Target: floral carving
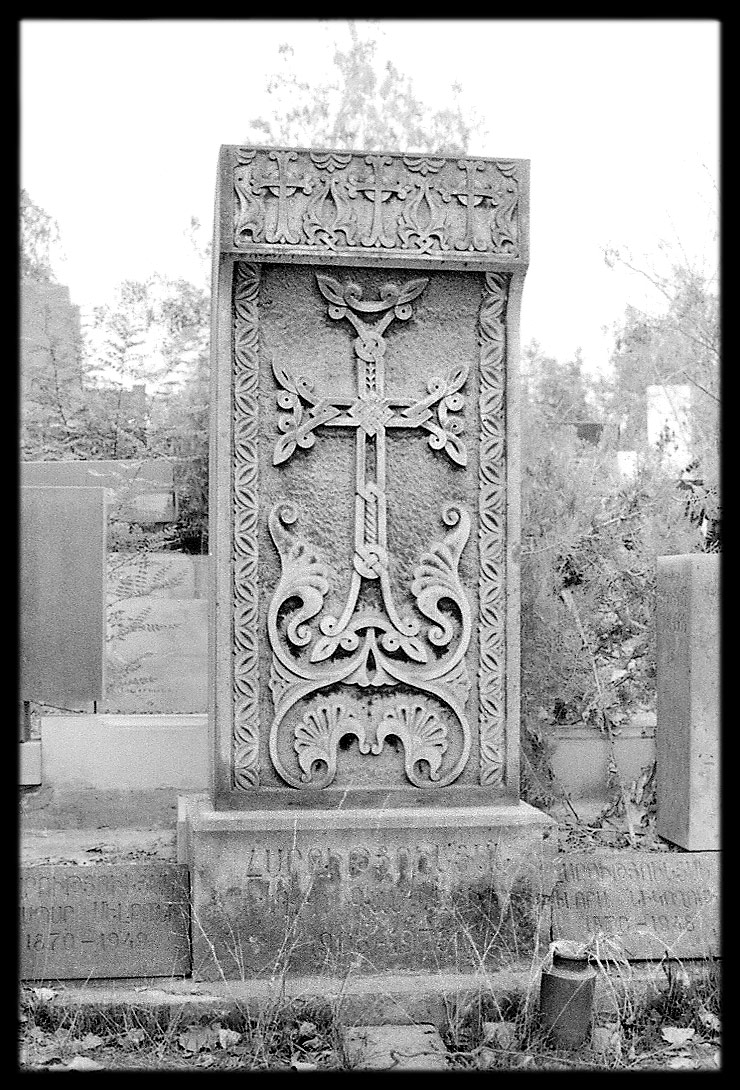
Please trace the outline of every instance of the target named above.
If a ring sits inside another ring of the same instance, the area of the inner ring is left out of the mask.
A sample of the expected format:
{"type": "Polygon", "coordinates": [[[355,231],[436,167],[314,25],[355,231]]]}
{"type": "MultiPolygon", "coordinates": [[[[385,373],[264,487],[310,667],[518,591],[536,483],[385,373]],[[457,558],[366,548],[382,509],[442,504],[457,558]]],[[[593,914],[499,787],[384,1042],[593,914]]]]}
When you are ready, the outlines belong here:
{"type": "Polygon", "coordinates": [[[321,702],[306,713],[294,730],[294,748],[302,771],[301,780],[315,787],[324,787],[333,781],[336,773],[337,750],[341,739],[350,733],[358,739],[360,753],[367,754],[371,748],[366,739],[365,727],[346,707],[340,700],[321,702]],[[326,766],[325,772],[314,782],[313,766],[318,763],[326,766]]]}
{"type": "Polygon", "coordinates": [[[387,737],[392,735],[399,738],[404,746],[405,770],[410,781],[419,787],[429,786],[429,781],[439,781],[443,756],[448,747],[447,729],[436,713],[420,702],[405,704],[399,702],[385,714],[376,732],[376,740],[372,746],[372,753],[380,754],[387,737]],[[429,768],[429,780],[423,779],[415,769],[420,762],[426,762],[429,768]]]}

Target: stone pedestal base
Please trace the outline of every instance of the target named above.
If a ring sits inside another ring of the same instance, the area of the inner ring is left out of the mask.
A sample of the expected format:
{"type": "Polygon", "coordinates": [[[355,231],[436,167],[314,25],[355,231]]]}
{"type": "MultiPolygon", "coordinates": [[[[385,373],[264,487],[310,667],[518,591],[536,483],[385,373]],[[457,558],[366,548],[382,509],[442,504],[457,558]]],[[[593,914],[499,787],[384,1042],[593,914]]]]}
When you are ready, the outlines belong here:
{"type": "Polygon", "coordinates": [[[249,811],[214,811],[204,796],[181,797],[178,836],[180,861],[189,864],[191,878],[193,977],[201,980],[265,978],[283,974],[368,974],[429,971],[466,972],[503,967],[527,957],[549,941],[549,915],[542,903],[552,892],[555,877],[556,829],[552,819],[523,802],[482,805],[476,792],[468,792],[459,805],[388,807],[349,804],[347,809],[265,809],[249,811]]]}

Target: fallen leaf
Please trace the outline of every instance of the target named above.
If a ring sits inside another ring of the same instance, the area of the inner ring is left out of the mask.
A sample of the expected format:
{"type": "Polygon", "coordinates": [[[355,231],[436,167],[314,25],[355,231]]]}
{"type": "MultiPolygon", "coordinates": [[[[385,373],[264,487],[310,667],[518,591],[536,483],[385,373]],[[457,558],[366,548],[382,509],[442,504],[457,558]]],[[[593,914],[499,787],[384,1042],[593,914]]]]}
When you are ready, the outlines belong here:
{"type": "Polygon", "coordinates": [[[211,1027],[206,1026],[192,1025],[178,1036],[178,1041],[183,1050],[190,1053],[196,1053],[202,1050],[211,1048],[217,1039],[217,1035],[211,1027]]]}
{"type": "Polygon", "coordinates": [[[125,1047],[138,1047],[143,1043],[146,1037],[146,1031],[141,1028],[130,1028],[124,1033],[120,1034],[117,1039],[119,1044],[125,1047]]]}
{"type": "Polygon", "coordinates": [[[661,1031],[661,1036],[673,1047],[678,1047],[685,1044],[695,1036],[695,1030],[693,1027],[663,1027],[661,1031]]]}
{"type": "Polygon", "coordinates": [[[218,1040],[222,1049],[227,1049],[237,1044],[242,1039],[242,1034],[236,1031],[231,1030],[227,1028],[222,1028],[218,1030],[218,1040]]]}
{"type": "Polygon", "coordinates": [[[75,1043],[78,1047],[86,1051],[93,1050],[101,1046],[104,1042],[103,1038],[93,1033],[89,1033],[75,1043]]]}
{"type": "Polygon", "coordinates": [[[310,1021],[302,1021],[299,1025],[296,1031],[296,1034],[299,1039],[316,1036],[317,1028],[316,1024],[310,1021]]]}
{"type": "Polygon", "coordinates": [[[718,1035],[721,1030],[721,1022],[719,1018],[702,1006],[698,1012],[698,1016],[703,1026],[713,1034],[718,1035]]]}
{"type": "Polygon", "coordinates": [[[323,1042],[319,1036],[315,1036],[302,1041],[301,1042],[301,1047],[305,1050],[309,1050],[314,1051],[322,1046],[323,1042]]]}
{"type": "Polygon", "coordinates": [[[40,1002],[49,1002],[54,999],[56,993],[53,989],[42,987],[32,989],[33,993],[40,1002]]]}
{"type": "Polygon", "coordinates": [[[102,1070],[104,1065],[88,1057],[77,1055],[70,1062],[65,1065],[65,1070],[91,1071],[94,1070],[102,1070]]]}
{"type": "Polygon", "coordinates": [[[687,1055],[680,1055],[668,1059],[666,1066],[672,1069],[695,1069],[695,1062],[687,1055]]]}

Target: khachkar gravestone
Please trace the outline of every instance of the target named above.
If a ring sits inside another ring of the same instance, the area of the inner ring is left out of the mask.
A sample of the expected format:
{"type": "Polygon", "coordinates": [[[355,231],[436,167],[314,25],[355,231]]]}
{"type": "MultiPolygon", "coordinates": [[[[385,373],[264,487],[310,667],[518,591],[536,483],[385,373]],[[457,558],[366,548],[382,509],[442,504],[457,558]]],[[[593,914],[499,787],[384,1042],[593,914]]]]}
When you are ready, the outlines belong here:
{"type": "Polygon", "coordinates": [[[210,541],[215,555],[211,655],[212,798],[182,800],[180,854],[192,870],[194,974],[205,977],[386,970],[468,969],[525,955],[537,938],[540,892],[552,882],[552,820],[519,800],[519,526],[517,366],[519,305],[528,258],[528,162],[294,149],[223,147],[220,158],[215,237],[210,541]]]}

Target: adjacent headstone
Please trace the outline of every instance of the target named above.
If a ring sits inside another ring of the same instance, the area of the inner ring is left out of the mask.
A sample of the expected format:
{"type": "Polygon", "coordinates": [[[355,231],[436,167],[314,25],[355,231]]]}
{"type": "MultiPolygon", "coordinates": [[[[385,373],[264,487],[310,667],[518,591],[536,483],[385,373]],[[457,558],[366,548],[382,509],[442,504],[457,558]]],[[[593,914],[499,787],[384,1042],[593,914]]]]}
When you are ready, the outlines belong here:
{"type": "Polygon", "coordinates": [[[101,487],[106,489],[109,516],[118,520],[150,525],[173,522],[176,517],[173,464],[165,459],[150,460],[94,460],[34,461],[21,463],[21,484],[43,486],[72,486],[80,488],[101,487]]]}
{"type": "Polygon", "coordinates": [[[526,161],[299,149],[224,147],[219,166],[213,337],[211,544],[215,551],[211,661],[212,799],[189,808],[187,841],[193,879],[195,972],[204,976],[357,965],[360,972],[500,961],[506,942],[528,950],[537,937],[536,908],[554,845],[544,835],[552,821],[519,800],[519,589],[518,314],[528,254],[528,165],[526,161]],[[478,952],[453,946],[473,919],[478,952]]]}
{"type": "Polygon", "coordinates": [[[117,603],[109,610],[109,641],[107,649],[107,675],[105,711],[112,713],[205,713],[207,705],[207,668],[208,602],[204,599],[183,600],[175,597],[129,598],[117,603]]]}
{"type": "Polygon", "coordinates": [[[105,632],[105,569],[106,523],[105,496],[103,488],[49,487],[22,487],[20,509],[20,698],[72,710],[83,710],[103,697],[105,632]]]}
{"type": "Polygon", "coordinates": [[[20,978],[26,980],[85,979],[183,976],[190,972],[189,927],[189,892],[187,867],[176,864],[105,864],[85,866],[34,866],[21,869],[20,978]]]}
{"type": "Polygon", "coordinates": [[[720,759],[720,692],[719,557],[716,553],[658,557],[656,633],[657,651],[657,722],[656,726],[657,792],[656,829],[661,837],[692,851],[718,850],[720,846],[719,805],[720,759]]]}
{"type": "Polygon", "coordinates": [[[552,916],[553,938],[590,942],[598,939],[601,957],[624,957],[630,960],[673,958],[703,958],[719,954],[719,854],[712,851],[688,855],[674,852],[600,851],[590,853],[569,853],[561,865],[561,873],[553,893],[552,916]]]}

